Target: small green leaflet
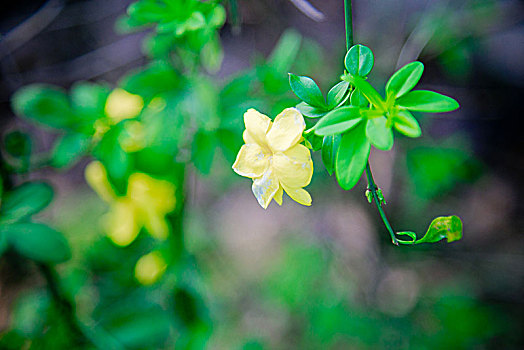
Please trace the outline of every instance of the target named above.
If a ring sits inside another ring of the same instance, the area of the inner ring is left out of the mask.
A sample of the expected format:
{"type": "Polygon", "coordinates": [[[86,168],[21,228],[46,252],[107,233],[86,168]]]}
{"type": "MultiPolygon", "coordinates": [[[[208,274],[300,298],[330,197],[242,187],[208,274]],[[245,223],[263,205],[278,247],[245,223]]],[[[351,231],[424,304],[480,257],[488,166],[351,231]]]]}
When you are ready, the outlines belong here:
{"type": "Polygon", "coordinates": [[[414,232],[407,231],[403,232],[397,232],[398,235],[408,235],[413,240],[407,241],[399,240],[399,243],[408,245],[424,243],[432,243],[437,242],[445,238],[448,243],[462,239],[463,231],[463,225],[461,219],[457,216],[453,215],[451,216],[435,218],[431,223],[425,235],[421,238],[417,240],[414,232]]]}
{"type": "Polygon", "coordinates": [[[346,100],[343,98],[346,97],[347,99],[346,93],[349,87],[349,83],[345,81],[341,81],[330,89],[327,96],[327,100],[328,108],[332,109],[336,107],[346,100]]]}
{"type": "Polygon", "coordinates": [[[418,122],[410,112],[406,110],[400,110],[393,118],[394,126],[396,130],[406,136],[410,137],[415,138],[420,136],[422,132],[420,126],[418,122]]]}
{"type": "Polygon", "coordinates": [[[374,64],[374,57],[372,51],[368,47],[358,44],[351,47],[348,51],[345,57],[345,66],[349,74],[356,76],[364,77],[368,75],[372,69],[374,64]]]}
{"type": "Polygon", "coordinates": [[[436,113],[452,111],[460,107],[459,106],[458,102],[452,98],[432,91],[422,90],[416,90],[408,93],[396,100],[397,105],[412,111],[436,113]]]}
{"type": "Polygon", "coordinates": [[[392,98],[396,99],[402,96],[406,93],[413,89],[420,79],[423,73],[424,65],[420,62],[416,61],[408,64],[404,66],[394,73],[388,81],[386,85],[386,95],[388,99],[392,98]]]}
{"type": "Polygon", "coordinates": [[[346,106],[334,110],[325,115],[314,127],[315,134],[323,136],[338,134],[345,132],[356,126],[362,119],[359,109],[356,107],[350,106],[346,106]]]}
{"type": "Polygon", "coordinates": [[[318,118],[323,116],[328,112],[324,110],[317,108],[311,106],[305,102],[300,102],[300,103],[296,105],[296,108],[305,116],[309,118],[318,118]]]}
{"type": "Polygon", "coordinates": [[[329,174],[332,175],[335,169],[336,158],[341,138],[340,134],[336,135],[326,136],[323,138],[322,151],[322,160],[329,174]]]}
{"type": "Polygon", "coordinates": [[[62,234],[45,225],[36,223],[15,223],[17,224],[4,225],[0,227],[0,236],[5,236],[9,245],[13,247],[19,254],[35,261],[47,263],[59,263],[71,259],[71,252],[67,241],[62,234]]]}
{"type": "Polygon", "coordinates": [[[392,148],[394,140],[393,139],[393,133],[391,127],[387,127],[387,119],[383,117],[369,118],[366,124],[366,136],[369,141],[377,148],[381,150],[389,150],[392,148]]]}
{"type": "Polygon", "coordinates": [[[297,76],[289,72],[289,80],[290,86],[295,95],[305,102],[311,106],[318,108],[325,108],[326,104],[325,100],[318,86],[311,78],[303,76],[297,76]]]}
{"type": "Polygon", "coordinates": [[[31,182],[19,186],[13,190],[5,194],[0,212],[0,224],[4,224],[15,223],[22,219],[39,212],[49,204],[53,197],[53,191],[51,187],[45,183],[31,182]]]}
{"type": "Polygon", "coordinates": [[[335,166],[337,179],[341,187],[346,190],[349,190],[356,185],[364,170],[369,156],[370,148],[370,144],[365,135],[365,127],[364,123],[360,123],[357,127],[342,135],[335,166]]]}

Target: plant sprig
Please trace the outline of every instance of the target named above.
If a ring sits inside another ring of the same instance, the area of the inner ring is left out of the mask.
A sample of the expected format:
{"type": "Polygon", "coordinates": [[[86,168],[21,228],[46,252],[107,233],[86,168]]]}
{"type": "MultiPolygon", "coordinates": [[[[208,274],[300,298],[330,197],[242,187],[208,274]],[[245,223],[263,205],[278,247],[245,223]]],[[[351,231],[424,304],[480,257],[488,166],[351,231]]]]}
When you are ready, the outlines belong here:
{"type": "MultiPolygon", "coordinates": [[[[302,100],[296,107],[305,116],[316,122],[313,127],[305,132],[306,143],[314,150],[322,150],[322,161],[331,176],[334,172],[340,186],[346,190],[353,189],[366,169],[368,184],[367,196],[370,203],[374,201],[394,244],[414,244],[435,242],[447,237],[448,242],[460,239],[462,235],[462,224],[458,216],[440,217],[433,220],[425,235],[418,240],[413,232],[394,232],[382,208],[385,202],[381,189],[374,182],[368,160],[371,146],[384,151],[392,150],[394,142],[394,131],[411,138],[421,137],[422,132],[421,127],[411,112],[439,113],[453,111],[460,107],[458,102],[450,97],[430,90],[414,90],[424,71],[423,63],[416,61],[407,64],[398,70],[387,80],[384,97],[366,80],[374,65],[374,55],[370,48],[357,44],[349,47],[344,60],[345,70],[339,81],[329,91],[325,98],[315,81],[309,77],[289,74],[290,89],[302,100]],[[396,235],[408,235],[412,241],[397,240],[396,235]],[[321,147],[315,147],[315,138],[321,138],[321,147]]],[[[347,18],[351,13],[351,4],[346,1],[346,24],[351,26],[351,20],[347,18]]],[[[352,40],[352,29],[346,26],[348,43],[352,40]]]]}

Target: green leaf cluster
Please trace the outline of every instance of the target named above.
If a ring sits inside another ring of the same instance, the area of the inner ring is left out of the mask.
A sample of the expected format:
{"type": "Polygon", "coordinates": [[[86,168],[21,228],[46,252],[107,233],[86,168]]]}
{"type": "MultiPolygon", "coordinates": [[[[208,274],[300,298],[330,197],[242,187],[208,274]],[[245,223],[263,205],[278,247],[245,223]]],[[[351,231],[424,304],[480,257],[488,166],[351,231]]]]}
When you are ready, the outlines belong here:
{"type": "Polygon", "coordinates": [[[68,243],[62,234],[44,224],[30,222],[31,216],[39,212],[43,209],[51,202],[53,195],[52,189],[48,184],[37,182],[30,182],[19,186],[10,191],[4,192],[0,191],[1,204],[0,211],[0,255],[6,250],[11,248],[21,255],[37,262],[44,263],[59,263],[68,260],[71,256],[71,254],[68,243]]]}
{"type": "Polygon", "coordinates": [[[220,68],[223,58],[223,52],[218,33],[219,29],[224,25],[226,18],[226,11],[219,1],[209,1],[205,2],[196,0],[179,1],[175,0],[140,0],[130,5],[125,16],[121,17],[117,23],[117,29],[124,33],[151,27],[155,29],[154,33],[145,40],[143,47],[144,52],[150,57],[158,59],[166,59],[174,51],[180,60],[193,64],[199,61],[209,72],[215,72],[220,68]]]}
{"type": "Polygon", "coordinates": [[[411,112],[429,112],[433,113],[448,112],[458,108],[458,103],[450,97],[431,91],[413,89],[419,81],[423,72],[423,64],[419,62],[412,62],[399,69],[389,79],[386,85],[386,95],[385,99],[366,79],[374,66],[374,58],[372,51],[364,45],[355,45],[347,51],[344,62],[346,71],[341,77],[342,81],[333,86],[325,99],[316,83],[310,77],[290,75],[290,88],[302,101],[296,106],[304,116],[318,120],[307,132],[323,138],[322,157],[325,167],[331,175],[334,171],[341,188],[348,190],[355,186],[364,171],[372,145],[379,150],[391,150],[394,142],[393,129],[406,136],[414,138],[421,136],[421,127],[411,112]]]}

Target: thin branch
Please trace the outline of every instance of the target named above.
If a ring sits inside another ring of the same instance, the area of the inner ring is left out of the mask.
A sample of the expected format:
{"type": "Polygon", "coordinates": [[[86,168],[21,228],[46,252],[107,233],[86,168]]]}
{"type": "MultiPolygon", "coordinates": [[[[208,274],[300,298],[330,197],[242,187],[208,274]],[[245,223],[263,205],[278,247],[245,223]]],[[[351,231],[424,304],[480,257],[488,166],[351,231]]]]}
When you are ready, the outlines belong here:
{"type": "Polygon", "coordinates": [[[64,6],[64,0],[50,0],[34,14],[23,22],[14,28],[1,38],[0,43],[0,59],[22,46],[47,27],[58,15],[62,10],[64,6]]]}
{"type": "Polygon", "coordinates": [[[308,17],[314,20],[315,21],[320,22],[324,20],[325,16],[322,12],[317,9],[306,0],[289,0],[293,5],[308,17]]]}

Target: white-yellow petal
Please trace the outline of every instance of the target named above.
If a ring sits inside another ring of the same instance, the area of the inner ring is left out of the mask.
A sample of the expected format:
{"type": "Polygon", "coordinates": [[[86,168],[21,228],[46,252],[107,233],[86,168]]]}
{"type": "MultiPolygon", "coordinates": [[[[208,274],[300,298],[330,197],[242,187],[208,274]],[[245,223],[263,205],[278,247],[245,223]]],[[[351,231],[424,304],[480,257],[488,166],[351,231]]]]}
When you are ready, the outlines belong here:
{"type": "Polygon", "coordinates": [[[298,144],[283,152],[279,152],[274,155],[272,165],[276,175],[280,182],[290,188],[298,188],[307,186],[310,182],[313,174],[313,163],[311,159],[310,150],[306,147],[304,145],[298,144]]]}
{"type": "Polygon", "coordinates": [[[259,112],[254,109],[250,109],[244,113],[244,120],[246,131],[244,134],[244,141],[247,143],[256,143],[262,146],[267,144],[266,138],[266,134],[271,126],[271,119],[265,115],[259,112]]]}
{"type": "Polygon", "coordinates": [[[295,108],[287,108],[280,113],[275,119],[271,128],[267,133],[267,140],[270,147],[273,151],[285,151],[299,142],[302,136],[302,133],[305,128],[305,122],[301,113],[295,108]]]}
{"type": "Polygon", "coordinates": [[[279,189],[280,186],[278,180],[270,167],[262,176],[253,180],[252,191],[260,205],[265,209],[266,209],[273,198],[279,189]]]}
{"type": "Polygon", "coordinates": [[[279,188],[275,194],[273,199],[275,200],[275,201],[279,206],[282,205],[283,190],[282,186],[279,186],[279,188]]]}
{"type": "Polygon", "coordinates": [[[307,191],[302,188],[289,188],[283,185],[283,187],[285,191],[292,199],[300,204],[307,206],[310,206],[312,202],[312,199],[310,195],[307,191]]]}
{"type": "Polygon", "coordinates": [[[235,162],[232,167],[235,172],[240,175],[251,178],[256,178],[261,176],[265,173],[269,166],[269,159],[270,155],[261,147],[257,144],[252,143],[250,144],[246,144],[242,146],[238,154],[235,162]]]}

